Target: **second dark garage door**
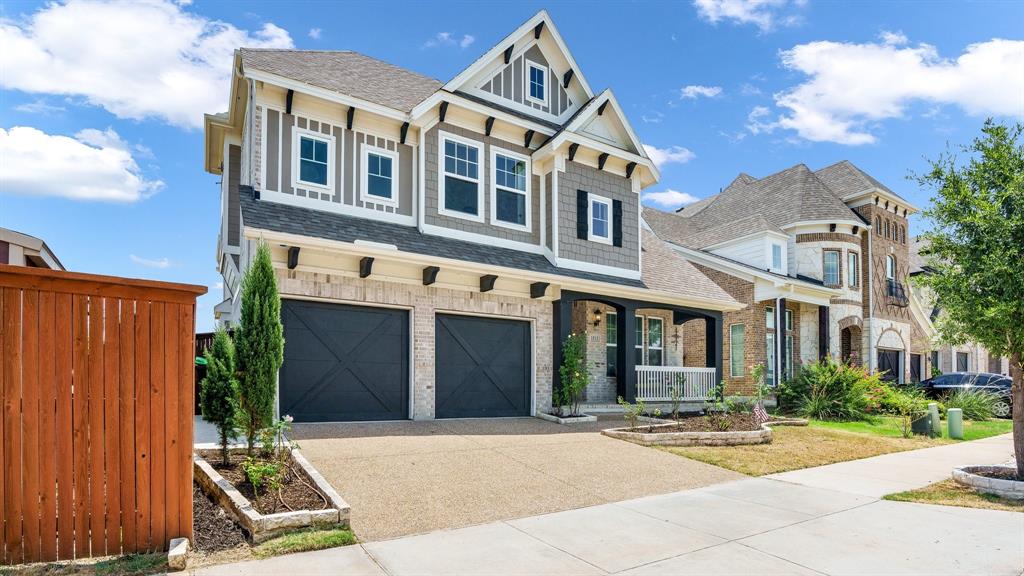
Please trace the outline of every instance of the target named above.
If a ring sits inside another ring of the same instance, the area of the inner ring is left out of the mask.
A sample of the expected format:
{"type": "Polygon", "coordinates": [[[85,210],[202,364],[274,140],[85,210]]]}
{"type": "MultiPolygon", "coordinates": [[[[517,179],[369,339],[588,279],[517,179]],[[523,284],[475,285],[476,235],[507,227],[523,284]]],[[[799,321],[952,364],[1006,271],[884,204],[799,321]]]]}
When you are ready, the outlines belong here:
{"type": "Polygon", "coordinates": [[[409,379],[409,330],[408,312],[404,310],[291,300],[282,300],[282,311],[285,342],[284,361],[280,374],[280,410],[301,422],[375,420],[397,420],[407,418],[409,379]]]}
{"type": "Polygon", "coordinates": [[[531,375],[532,371],[530,323],[522,321],[454,315],[437,314],[435,326],[436,361],[435,418],[499,417],[526,416],[530,414],[531,375]]]}

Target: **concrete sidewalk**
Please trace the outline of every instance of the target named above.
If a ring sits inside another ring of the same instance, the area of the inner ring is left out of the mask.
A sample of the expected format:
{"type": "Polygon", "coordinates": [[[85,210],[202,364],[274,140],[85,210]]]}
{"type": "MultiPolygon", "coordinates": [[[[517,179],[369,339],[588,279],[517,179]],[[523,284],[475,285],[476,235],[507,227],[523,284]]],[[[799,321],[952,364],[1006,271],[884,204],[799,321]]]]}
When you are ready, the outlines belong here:
{"type": "Polygon", "coordinates": [[[447,574],[866,574],[1003,574],[1017,576],[1024,572],[1024,514],[882,501],[873,495],[894,482],[900,490],[948,477],[951,463],[1004,461],[1009,439],[1001,438],[896,454],[853,470],[849,479],[831,471],[792,478],[810,483],[834,483],[830,488],[767,478],[753,478],[687,491],[342,548],[198,570],[202,575],[267,574],[385,574],[396,575],[447,574]]]}

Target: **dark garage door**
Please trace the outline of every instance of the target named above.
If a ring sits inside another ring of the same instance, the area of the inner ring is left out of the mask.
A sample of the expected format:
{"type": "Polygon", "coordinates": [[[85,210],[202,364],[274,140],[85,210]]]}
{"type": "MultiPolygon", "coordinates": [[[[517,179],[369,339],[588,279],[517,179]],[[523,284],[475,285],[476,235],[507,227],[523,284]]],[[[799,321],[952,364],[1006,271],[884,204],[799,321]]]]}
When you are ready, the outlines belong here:
{"type": "Polygon", "coordinates": [[[280,400],[281,414],[290,414],[299,422],[375,420],[395,420],[408,418],[409,353],[408,312],[402,310],[289,300],[282,300],[285,345],[284,360],[280,377],[280,400]]]}
{"type": "Polygon", "coordinates": [[[435,418],[494,417],[526,416],[530,414],[531,361],[530,326],[528,322],[499,319],[437,314],[436,319],[436,383],[435,418]]]}

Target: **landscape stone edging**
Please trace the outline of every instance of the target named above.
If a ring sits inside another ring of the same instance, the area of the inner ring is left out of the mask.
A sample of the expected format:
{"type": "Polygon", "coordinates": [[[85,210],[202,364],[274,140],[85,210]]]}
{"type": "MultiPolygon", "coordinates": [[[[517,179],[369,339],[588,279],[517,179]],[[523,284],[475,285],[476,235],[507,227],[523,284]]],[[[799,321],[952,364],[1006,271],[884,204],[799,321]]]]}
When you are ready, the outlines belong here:
{"type": "Polygon", "coordinates": [[[259,543],[283,531],[315,525],[340,525],[349,526],[350,516],[350,507],[311,464],[301,454],[296,448],[291,453],[294,460],[303,474],[326,496],[331,507],[321,510],[304,510],[278,513],[265,515],[258,512],[250,501],[198,454],[193,454],[195,477],[203,492],[210,496],[236,520],[249,535],[253,543],[259,543]]]}
{"type": "Polygon", "coordinates": [[[998,466],[962,466],[954,468],[952,474],[953,480],[962,485],[968,486],[981,492],[1015,500],[1024,500],[1024,481],[991,478],[977,474],[979,472],[995,472],[1005,470],[1015,471],[1014,467],[998,466]]]}
{"type": "Polygon", "coordinates": [[[762,424],[759,430],[751,431],[705,432],[635,432],[627,428],[606,429],[600,432],[604,435],[644,446],[732,446],[771,443],[772,437],[772,430],[766,425],[762,424]]]}
{"type": "Polygon", "coordinates": [[[770,419],[763,424],[770,426],[774,425],[785,426],[809,426],[809,420],[800,418],[780,418],[778,419],[770,419]]]}
{"type": "Polygon", "coordinates": [[[576,417],[566,418],[542,412],[537,412],[535,416],[545,421],[554,422],[563,425],[572,425],[597,421],[597,417],[593,415],[586,415],[586,414],[576,417]]]}

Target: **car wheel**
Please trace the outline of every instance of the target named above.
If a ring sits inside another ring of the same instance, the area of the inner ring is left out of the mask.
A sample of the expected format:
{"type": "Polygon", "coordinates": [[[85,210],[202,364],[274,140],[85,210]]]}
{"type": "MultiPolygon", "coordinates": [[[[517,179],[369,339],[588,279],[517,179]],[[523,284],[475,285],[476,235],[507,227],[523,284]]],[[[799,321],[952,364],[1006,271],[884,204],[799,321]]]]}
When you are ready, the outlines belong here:
{"type": "Polygon", "coordinates": [[[1009,417],[1012,411],[1011,406],[1007,401],[1003,400],[999,400],[993,404],[993,415],[1000,418],[1005,418],[1009,417]]]}

